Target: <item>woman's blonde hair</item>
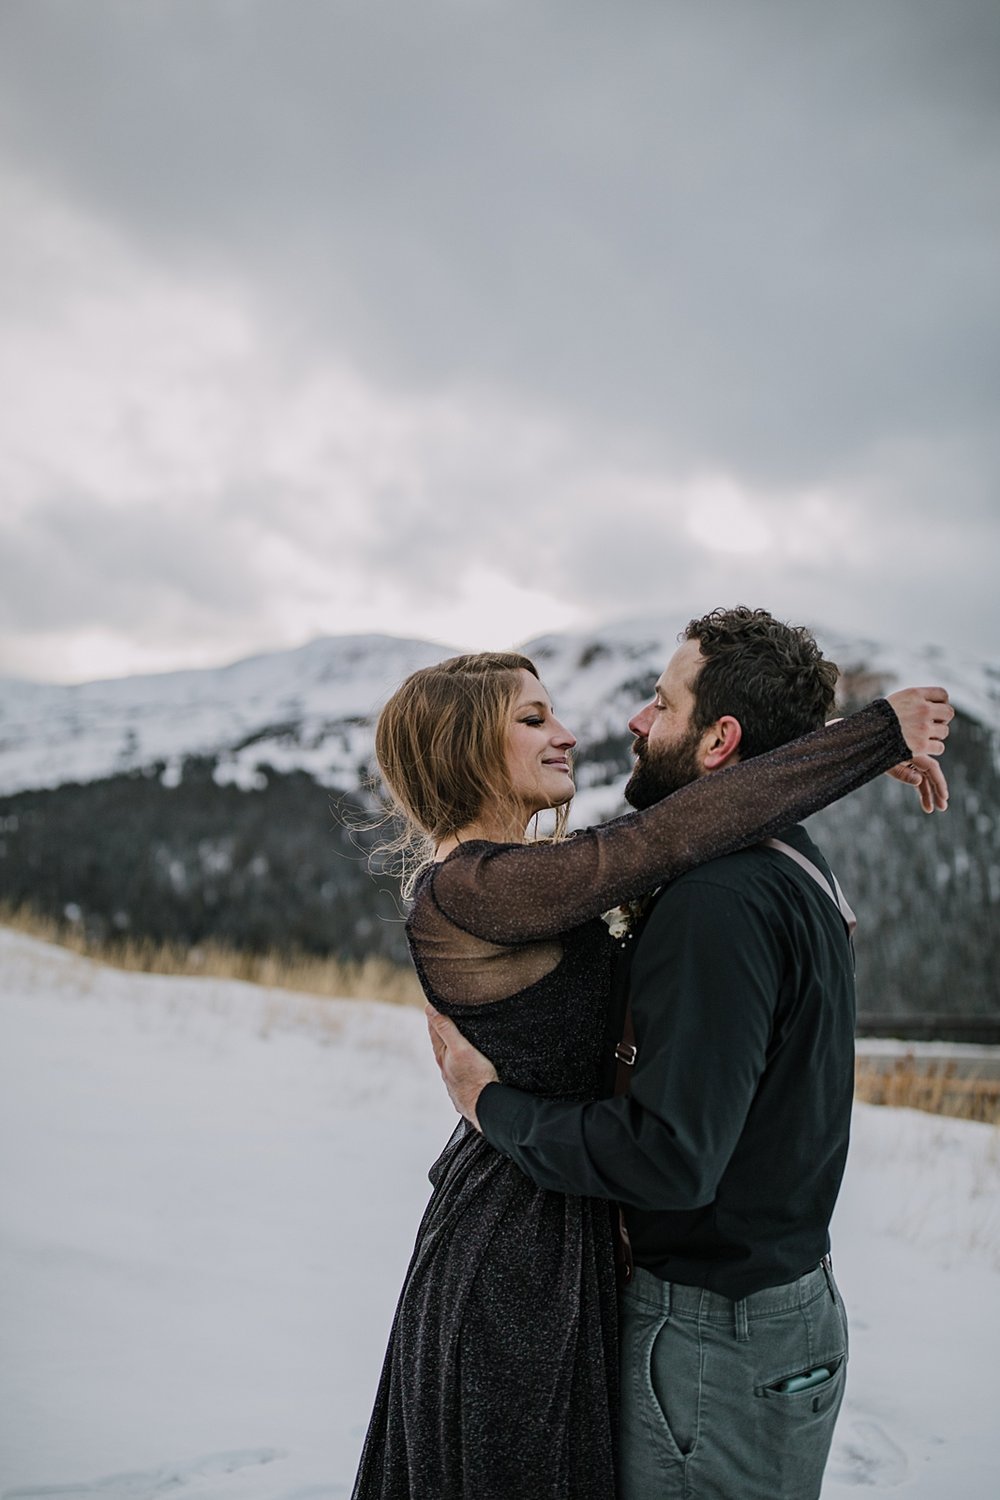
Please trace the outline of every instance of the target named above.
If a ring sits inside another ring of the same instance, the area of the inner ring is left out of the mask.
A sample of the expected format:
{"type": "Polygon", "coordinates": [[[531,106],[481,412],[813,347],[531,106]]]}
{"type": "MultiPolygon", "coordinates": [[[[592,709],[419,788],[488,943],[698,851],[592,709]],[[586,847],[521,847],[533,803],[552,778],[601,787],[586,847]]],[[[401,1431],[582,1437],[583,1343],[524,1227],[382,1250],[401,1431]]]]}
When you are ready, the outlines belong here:
{"type": "MultiPolygon", "coordinates": [[[[510,781],[506,756],[511,713],[520,689],[520,670],[539,676],[531,660],[517,653],[478,653],[457,656],[413,673],[389,699],[378,718],[375,736],[375,753],[384,789],[403,830],[391,843],[382,845],[378,852],[399,854],[404,896],[410,893],[416,876],[432,856],[437,844],[477,820],[486,808],[498,822],[514,821],[522,810],[510,781]]],[[[564,832],[568,809],[557,810],[555,836],[564,832]]]]}

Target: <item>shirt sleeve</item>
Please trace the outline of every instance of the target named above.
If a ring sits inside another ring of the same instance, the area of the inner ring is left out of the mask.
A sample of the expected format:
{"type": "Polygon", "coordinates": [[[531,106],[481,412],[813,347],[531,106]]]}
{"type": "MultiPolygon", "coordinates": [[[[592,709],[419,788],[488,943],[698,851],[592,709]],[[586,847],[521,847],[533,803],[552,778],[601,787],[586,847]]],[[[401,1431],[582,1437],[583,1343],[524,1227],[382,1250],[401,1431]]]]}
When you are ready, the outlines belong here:
{"type": "Polygon", "coordinates": [[[551,1102],[495,1083],[480,1095],[477,1113],[484,1136],[541,1187],[576,1195],[609,1198],[644,1210],[691,1210],[711,1203],[741,1133],[764,1067],[783,966],[779,943],[764,915],[745,897],[695,874],[676,883],[659,899],[639,943],[633,962],[631,992],[638,1053],[629,1095],[582,1105],[551,1102]]]}

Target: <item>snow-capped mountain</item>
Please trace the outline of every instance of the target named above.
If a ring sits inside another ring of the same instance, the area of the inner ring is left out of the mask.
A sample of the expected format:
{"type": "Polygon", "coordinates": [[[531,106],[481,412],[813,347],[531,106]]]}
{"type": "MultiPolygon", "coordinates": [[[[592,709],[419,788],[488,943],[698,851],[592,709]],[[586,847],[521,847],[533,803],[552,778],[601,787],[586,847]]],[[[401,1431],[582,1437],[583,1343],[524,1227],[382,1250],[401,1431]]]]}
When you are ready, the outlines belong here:
{"type": "Polygon", "coordinates": [[[90,781],[163,762],[169,779],[189,756],[216,757],[219,783],[253,777],[254,767],[265,761],[280,770],[304,769],[325,784],[341,786],[355,782],[357,765],[370,754],[372,721],[380,703],[409,672],[448,653],[426,642],[380,635],[318,639],[296,650],[259,655],[217,668],[131,677],[67,686],[0,680],[0,792],[90,781]]]}
{"type": "MultiPolygon", "coordinates": [[[[382,702],[409,672],[449,655],[448,648],[419,640],[369,635],[321,638],[295,650],[260,655],[219,668],[140,676],[68,686],[0,680],[0,794],[84,782],[161,764],[168,779],[180,776],[185,757],[213,757],[217,782],[252,785],[264,766],[280,772],[303,770],[324,785],[347,790],[357,786],[360,767],[369,763],[374,719],[382,702]]],[[[628,718],[645,698],[674,645],[683,620],[646,615],[595,630],[544,635],[521,648],[536,662],[560,714],[579,738],[583,763],[601,742],[625,737],[628,718]]],[[[871,697],[902,685],[941,681],[965,715],[1000,733],[1000,668],[949,659],[931,647],[913,650],[829,635],[820,637],[827,655],[840,662],[855,697],[871,697]]],[[[600,779],[599,767],[583,778],[584,787],[600,779]]]]}
{"type": "MultiPolygon", "coordinates": [[[[408,672],[451,654],[441,645],[376,635],[319,639],[297,650],[255,657],[226,667],[63,687],[0,681],[0,902],[27,903],[57,917],[82,923],[99,939],[127,933],[190,944],[210,937],[238,946],[303,948],[357,958],[374,951],[403,962],[405,949],[394,883],[369,874],[365,857],[374,837],[356,826],[367,809],[375,715],[408,672]]],[[[862,919],[858,945],[862,1006],[870,1012],[988,1015],[1000,1012],[996,976],[1000,969],[1000,670],[942,654],[829,635],[819,637],[827,655],[841,664],[844,706],[854,707],[900,685],[942,683],[959,710],[945,764],[953,794],[947,817],[924,817],[912,792],[884,778],[810,820],[862,919]]],[[[615,815],[630,762],[627,718],[645,701],[685,622],[675,617],[645,616],[599,629],[547,635],[526,643],[560,715],[577,736],[574,822],[578,825],[615,815]]]]}

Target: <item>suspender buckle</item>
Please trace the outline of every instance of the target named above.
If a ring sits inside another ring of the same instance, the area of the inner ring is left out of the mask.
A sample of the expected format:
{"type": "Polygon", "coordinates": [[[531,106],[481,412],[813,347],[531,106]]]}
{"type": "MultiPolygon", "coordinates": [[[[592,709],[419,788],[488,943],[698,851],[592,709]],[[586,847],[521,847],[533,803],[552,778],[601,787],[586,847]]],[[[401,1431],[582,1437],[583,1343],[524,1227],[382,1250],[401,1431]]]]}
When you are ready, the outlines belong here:
{"type": "Polygon", "coordinates": [[[622,1064],[629,1067],[634,1066],[637,1054],[637,1049],[635,1045],[622,1041],[616,1046],[614,1055],[617,1061],[622,1064]]]}

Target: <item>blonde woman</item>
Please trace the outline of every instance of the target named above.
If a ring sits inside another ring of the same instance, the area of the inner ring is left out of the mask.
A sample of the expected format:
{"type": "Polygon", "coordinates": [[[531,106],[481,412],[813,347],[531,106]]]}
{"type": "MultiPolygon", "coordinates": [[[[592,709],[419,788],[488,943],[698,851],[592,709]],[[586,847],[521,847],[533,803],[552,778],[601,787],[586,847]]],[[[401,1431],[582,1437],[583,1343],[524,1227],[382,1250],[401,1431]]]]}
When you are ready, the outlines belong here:
{"type": "MultiPolygon", "coordinates": [[[[914,688],[823,729],[837,669],[822,662],[814,709],[797,742],[695,783],[642,812],[567,837],[526,844],[526,828],[542,809],[565,809],[573,794],[572,734],[558,722],[532,662],[516,653],[461,656],[413,674],[386,705],[377,728],[376,753],[382,777],[419,860],[407,930],[413,960],[428,999],[494,1061],[503,1080],[531,1093],[581,1102],[599,1097],[607,1067],[606,1017],[615,947],[599,914],[712,857],[748,845],[930,748],[946,710],[914,688]]],[[[433,1189],[400,1297],[353,1500],[508,1500],[519,1497],[613,1500],[617,1405],[616,1295],[611,1212],[603,1200],[569,1197],[537,1188],[476,1132],[459,1128],[430,1172],[433,1189]]],[[[940,772],[927,760],[898,774],[918,784],[925,807],[943,805],[940,772]]]]}

